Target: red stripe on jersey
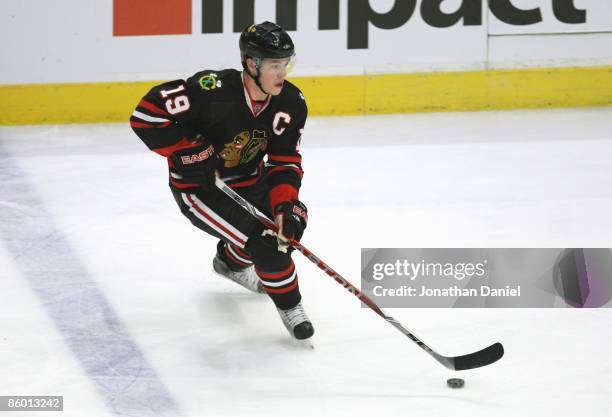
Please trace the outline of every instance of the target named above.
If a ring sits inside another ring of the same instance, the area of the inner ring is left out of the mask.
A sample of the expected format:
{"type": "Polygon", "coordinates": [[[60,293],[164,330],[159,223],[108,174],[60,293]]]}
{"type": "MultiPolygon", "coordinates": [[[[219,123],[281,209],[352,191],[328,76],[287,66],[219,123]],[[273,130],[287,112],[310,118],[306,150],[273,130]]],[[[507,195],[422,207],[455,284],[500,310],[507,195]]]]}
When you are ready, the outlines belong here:
{"type": "Polygon", "coordinates": [[[254,184],[260,179],[261,175],[261,172],[257,177],[247,180],[240,182],[228,184],[229,187],[233,189],[233,188],[237,188],[250,186],[254,184]]]}
{"type": "Polygon", "coordinates": [[[298,283],[297,275],[295,279],[293,282],[289,287],[283,288],[277,288],[269,287],[264,284],[264,288],[267,293],[272,294],[281,294],[288,293],[292,291],[296,288],[298,284],[298,283]]]}
{"type": "Polygon", "coordinates": [[[169,157],[172,153],[178,150],[185,149],[199,145],[196,143],[194,143],[184,138],[178,142],[172,145],[162,148],[154,149],[154,153],[155,152],[163,156],[169,157]]]}
{"type": "Polygon", "coordinates": [[[174,122],[164,122],[163,124],[157,125],[152,125],[145,122],[138,122],[130,120],[130,123],[131,127],[136,128],[163,128],[168,126],[174,122]]]}
{"type": "Polygon", "coordinates": [[[261,271],[256,267],[255,269],[258,276],[259,276],[264,279],[268,280],[277,279],[281,279],[289,277],[294,271],[295,267],[293,260],[287,269],[276,273],[269,273],[261,271]]]}
{"type": "Polygon", "coordinates": [[[191,203],[193,208],[200,214],[206,218],[206,219],[224,232],[231,237],[236,241],[243,245],[245,244],[244,240],[243,240],[237,236],[229,230],[203,210],[195,203],[190,195],[186,194],[187,200],[191,203]]]}
{"type": "Polygon", "coordinates": [[[180,183],[176,182],[171,176],[170,179],[170,183],[175,187],[179,189],[185,189],[189,188],[200,187],[198,184],[180,183]]]}
{"type": "Polygon", "coordinates": [[[301,163],[302,157],[300,156],[294,156],[274,155],[268,155],[268,159],[269,161],[282,162],[290,162],[301,163]]]}
{"type": "Polygon", "coordinates": [[[246,259],[251,259],[251,256],[242,250],[242,249],[235,245],[233,245],[229,244],[231,245],[231,249],[235,251],[238,255],[246,259]]]}
{"type": "Polygon", "coordinates": [[[142,99],[138,105],[138,106],[157,114],[167,116],[171,116],[166,111],[159,108],[153,104],[143,99],[142,99]]]}
{"type": "Polygon", "coordinates": [[[226,181],[226,184],[231,188],[238,188],[243,187],[250,186],[254,184],[261,179],[263,173],[264,165],[263,161],[261,161],[258,166],[257,168],[258,172],[256,177],[250,178],[240,181],[235,182],[233,183],[229,181],[226,181]]]}
{"type": "Polygon", "coordinates": [[[287,201],[294,201],[298,200],[298,190],[292,186],[287,184],[281,184],[269,190],[269,197],[272,209],[274,210],[280,203],[287,201]]]}
{"type": "Polygon", "coordinates": [[[143,122],[138,122],[130,120],[130,124],[132,128],[141,128],[139,129],[146,128],[155,128],[156,126],[143,122]]]}
{"type": "Polygon", "coordinates": [[[292,170],[296,172],[300,177],[301,179],[303,176],[303,171],[294,167],[279,166],[268,169],[268,173],[270,174],[277,171],[290,170],[292,170]]]}
{"type": "Polygon", "coordinates": [[[248,267],[252,264],[246,263],[238,259],[234,256],[231,253],[227,248],[226,246],[224,249],[226,255],[229,259],[232,262],[240,266],[248,267]]]}

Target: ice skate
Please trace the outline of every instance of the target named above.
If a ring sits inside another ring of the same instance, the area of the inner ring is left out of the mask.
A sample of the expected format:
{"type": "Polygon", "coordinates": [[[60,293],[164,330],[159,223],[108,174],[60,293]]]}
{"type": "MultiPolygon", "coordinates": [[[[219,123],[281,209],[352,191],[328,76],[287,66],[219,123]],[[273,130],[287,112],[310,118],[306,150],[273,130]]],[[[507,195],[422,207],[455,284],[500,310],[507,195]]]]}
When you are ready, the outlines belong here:
{"type": "Polygon", "coordinates": [[[231,269],[221,255],[217,254],[213,260],[213,269],[220,275],[230,280],[235,282],[250,291],[258,293],[266,293],[261,283],[252,266],[236,271],[231,269]]]}
{"type": "Polygon", "coordinates": [[[283,323],[294,339],[301,340],[309,339],[314,333],[314,329],[300,301],[295,307],[287,310],[277,309],[283,323]]]}

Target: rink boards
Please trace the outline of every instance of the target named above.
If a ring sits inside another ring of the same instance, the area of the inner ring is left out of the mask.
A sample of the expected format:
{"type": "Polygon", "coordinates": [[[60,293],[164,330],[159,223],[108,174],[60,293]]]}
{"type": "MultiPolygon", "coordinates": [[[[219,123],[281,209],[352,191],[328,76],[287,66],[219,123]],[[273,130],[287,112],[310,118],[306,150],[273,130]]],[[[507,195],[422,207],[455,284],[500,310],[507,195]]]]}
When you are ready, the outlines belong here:
{"type": "Polygon", "coordinates": [[[272,0],[245,1],[233,0],[180,0],[170,6],[163,0],[127,0],[85,2],[31,0],[27,2],[8,2],[0,20],[2,38],[20,41],[17,49],[12,41],[0,45],[0,55],[5,56],[0,73],[0,125],[126,121],[134,106],[150,87],[162,81],[187,78],[197,71],[239,67],[238,35],[248,24],[273,19],[288,30],[296,46],[297,60],[292,79],[305,92],[311,115],[358,115],[391,113],[612,105],[612,11],[607,0],[586,0],[580,3],[543,0],[531,0],[528,7],[503,0],[492,2],[473,0],[435,1],[333,0],[305,2],[272,0]]]}
{"type": "MultiPolygon", "coordinates": [[[[346,76],[297,77],[290,80],[301,88],[307,98],[310,115],[356,115],[438,111],[451,111],[612,105],[612,66],[574,68],[546,68],[514,70],[393,74],[346,76]]],[[[4,98],[0,104],[0,125],[112,122],[127,121],[137,102],[158,81],[152,82],[40,84],[0,86],[0,95],[4,98]]]]}

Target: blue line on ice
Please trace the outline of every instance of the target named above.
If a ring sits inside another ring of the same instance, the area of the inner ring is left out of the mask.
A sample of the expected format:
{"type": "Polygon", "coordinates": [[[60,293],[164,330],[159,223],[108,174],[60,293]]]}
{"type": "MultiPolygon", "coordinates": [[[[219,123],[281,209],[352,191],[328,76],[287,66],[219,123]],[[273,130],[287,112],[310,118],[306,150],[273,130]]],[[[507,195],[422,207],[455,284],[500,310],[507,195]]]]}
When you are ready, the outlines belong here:
{"type": "Polygon", "coordinates": [[[182,415],[178,405],[130,336],[92,277],[75,253],[32,187],[23,172],[6,151],[0,147],[0,237],[20,270],[26,278],[88,376],[94,383],[99,393],[117,416],[155,416],[174,417],[182,415]]]}

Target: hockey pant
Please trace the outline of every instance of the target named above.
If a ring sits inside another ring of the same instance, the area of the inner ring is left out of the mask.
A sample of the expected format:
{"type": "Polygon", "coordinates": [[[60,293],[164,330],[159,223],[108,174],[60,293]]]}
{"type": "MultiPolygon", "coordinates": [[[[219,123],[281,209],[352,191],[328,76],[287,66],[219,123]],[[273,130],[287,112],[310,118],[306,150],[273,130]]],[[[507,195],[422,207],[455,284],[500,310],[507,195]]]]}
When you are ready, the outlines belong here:
{"type": "MultiPolygon", "coordinates": [[[[294,307],[301,301],[297,274],[291,256],[291,249],[285,253],[279,251],[275,235],[263,235],[265,227],[243,208],[217,188],[208,193],[201,190],[179,190],[171,188],[173,195],[183,214],[190,220],[192,224],[207,233],[220,239],[217,250],[224,252],[222,257],[232,270],[240,270],[254,265],[254,269],[265,290],[278,308],[287,309],[294,307]]],[[[243,197],[271,218],[265,180],[261,180],[254,185],[234,189],[243,197]]]]}

